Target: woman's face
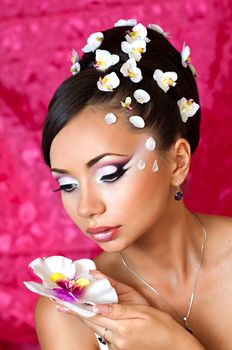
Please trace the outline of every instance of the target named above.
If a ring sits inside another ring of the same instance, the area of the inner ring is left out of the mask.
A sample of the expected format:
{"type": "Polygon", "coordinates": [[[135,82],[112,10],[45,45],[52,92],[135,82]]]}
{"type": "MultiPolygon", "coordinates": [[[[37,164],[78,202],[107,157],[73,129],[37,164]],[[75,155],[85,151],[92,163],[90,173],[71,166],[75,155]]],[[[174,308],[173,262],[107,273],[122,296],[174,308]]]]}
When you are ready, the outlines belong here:
{"type": "Polygon", "coordinates": [[[146,140],[153,135],[142,129],[138,132],[134,131],[127,127],[128,121],[121,114],[115,124],[107,125],[104,119],[106,112],[102,109],[94,107],[87,107],[74,118],[57,134],[52,143],[50,154],[52,173],[61,187],[62,202],[66,211],[73,221],[89,238],[93,240],[104,250],[110,252],[123,250],[135,242],[153,231],[156,224],[165,213],[173,196],[171,196],[171,174],[168,163],[156,149],[148,150],[145,146],[146,140]],[[102,233],[104,229],[100,228],[100,233],[87,232],[88,228],[96,228],[100,226],[120,227],[116,229],[109,229],[102,233]],[[159,168],[152,169],[156,160],[159,168]],[[145,168],[141,170],[141,164],[145,164],[145,168]]]}

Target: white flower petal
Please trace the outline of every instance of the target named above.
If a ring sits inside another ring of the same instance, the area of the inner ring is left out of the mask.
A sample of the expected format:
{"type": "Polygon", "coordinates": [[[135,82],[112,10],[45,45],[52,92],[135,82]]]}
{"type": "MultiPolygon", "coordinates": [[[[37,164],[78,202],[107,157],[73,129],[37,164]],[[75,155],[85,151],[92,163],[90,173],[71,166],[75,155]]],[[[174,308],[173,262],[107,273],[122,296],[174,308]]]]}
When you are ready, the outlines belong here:
{"type": "Polygon", "coordinates": [[[74,63],[71,67],[71,71],[73,75],[75,75],[80,72],[81,67],[79,63],[80,62],[78,62],[74,63]]]}
{"type": "Polygon", "coordinates": [[[144,25],[140,23],[136,25],[132,28],[132,30],[126,35],[126,39],[128,42],[132,42],[136,40],[145,40],[145,39],[147,35],[147,30],[145,26],[142,26],[144,25]]]}
{"type": "Polygon", "coordinates": [[[149,23],[148,28],[161,34],[166,37],[170,37],[168,32],[165,32],[159,25],[155,24],[150,24],[149,23]]]}
{"type": "Polygon", "coordinates": [[[83,301],[83,302],[87,302],[90,301],[95,304],[99,304],[116,303],[118,300],[117,295],[114,289],[110,284],[108,280],[104,278],[105,279],[96,279],[91,282],[86,288],[85,298],[84,296],[83,301]]]}
{"type": "Polygon", "coordinates": [[[74,266],[75,264],[76,276],[82,275],[89,272],[89,270],[94,270],[96,269],[96,265],[95,265],[94,261],[93,261],[89,259],[80,259],[73,262],[74,266]]]}
{"type": "Polygon", "coordinates": [[[156,142],[153,137],[149,137],[146,141],[145,143],[145,147],[149,150],[152,151],[154,150],[156,146],[156,142]]]}
{"type": "Polygon", "coordinates": [[[185,46],[185,42],[183,45],[183,48],[181,54],[182,61],[182,65],[186,68],[188,64],[188,60],[190,64],[190,48],[189,46],[185,46]]]}
{"type": "Polygon", "coordinates": [[[30,268],[32,268],[34,273],[43,280],[44,279],[49,280],[50,276],[55,272],[59,272],[63,274],[69,278],[73,278],[75,276],[76,270],[75,265],[74,265],[72,260],[64,257],[62,256],[51,256],[53,257],[43,258],[38,258],[32,261],[29,265],[30,268]]]}
{"type": "Polygon", "coordinates": [[[172,85],[173,88],[176,84],[175,80],[176,81],[178,77],[176,73],[174,72],[163,72],[162,70],[156,69],[153,75],[154,81],[155,79],[157,83],[160,88],[166,93],[172,85]]]}
{"type": "Polygon", "coordinates": [[[132,49],[131,45],[127,41],[123,41],[122,43],[121,41],[121,47],[122,51],[126,53],[130,53],[132,49]]]}
{"type": "Polygon", "coordinates": [[[139,170],[143,170],[145,168],[146,164],[144,160],[140,159],[137,165],[137,167],[139,170]]]}
{"type": "Polygon", "coordinates": [[[117,120],[117,116],[116,118],[115,114],[111,113],[107,113],[109,114],[106,114],[104,118],[107,125],[108,124],[114,124],[117,120]]]}
{"type": "Polygon", "coordinates": [[[153,164],[152,170],[153,172],[157,172],[159,170],[157,160],[155,160],[153,164]]]}
{"type": "Polygon", "coordinates": [[[87,53],[92,51],[93,52],[101,45],[104,38],[104,36],[102,32],[95,32],[97,33],[92,33],[87,40],[87,44],[82,49],[83,52],[87,53]]]}
{"type": "Polygon", "coordinates": [[[144,128],[145,124],[145,123],[142,117],[138,116],[131,116],[129,119],[130,123],[136,127],[139,128],[144,128]]]}
{"type": "Polygon", "coordinates": [[[114,72],[111,73],[107,75],[103,77],[105,78],[100,78],[98,82],[97,83],[98,89],[102,91],[107,92],[114,91],[112,90],[119,86],[120,82],[120,81],[116,73],[114,72]]]}
{"type": "Polygon", "coordinates": [[[114,54],[111,55],[112,65],[114,65],[118,63],[120,59],[118,55],[114,54]]]}
{"type": "Polygon", "coordinates": [[[138,102],[142,104],[146,103],[150,101],[150,96],[145,90],[141,89],[137,89],[134,93],[133,95],[134,97],[137,101],[138,102]]]}
{"type": "Polygon", "coordinates": [[[114,25],[115,27],[122,26],[135,26],[137,24],[137,20],[135,19],[123,20],[125,19],[121,19],[117,21],[114,25]]]}
{"type": "Polygon", "coordinates": [[[177,104],[179,108],[182,120],[182,121],[186,123],[189,117],[190,117],[194,116],[200,107],[199,104],[196,103],[191,99],[188,100],[184,97],[177,101],[177,104]]]}

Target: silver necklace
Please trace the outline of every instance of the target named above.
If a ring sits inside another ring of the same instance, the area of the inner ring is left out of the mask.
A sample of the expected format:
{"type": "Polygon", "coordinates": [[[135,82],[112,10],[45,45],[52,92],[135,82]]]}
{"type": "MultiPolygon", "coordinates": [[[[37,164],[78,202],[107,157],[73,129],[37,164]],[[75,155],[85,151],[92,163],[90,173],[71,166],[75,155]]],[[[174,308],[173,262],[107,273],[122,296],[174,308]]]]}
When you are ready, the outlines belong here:
{"type": "Polygon", "coordinates": [[[205,244],[208,237],[208,235],[205,227],[202,221],[197,214],[193,213],[197,218],[202,226],[204,235],[201,247],[201,256],[199,265],[195,279],[193,288],[189,300],[187,312],[185,316],[181,316],[167,301],[160,293],[147,282],[136,272],[129,266],[123,257],[120,252],[121,259],[125,267],[141,282],[145,285],[152,291],[160,297],[175,313],[182,321],[184,324],[185,329],[191,333],[192,334],[193,332],[188,320],[190,316],[192,309],[198,278],[200,273],[203,261],[205,244]]]}

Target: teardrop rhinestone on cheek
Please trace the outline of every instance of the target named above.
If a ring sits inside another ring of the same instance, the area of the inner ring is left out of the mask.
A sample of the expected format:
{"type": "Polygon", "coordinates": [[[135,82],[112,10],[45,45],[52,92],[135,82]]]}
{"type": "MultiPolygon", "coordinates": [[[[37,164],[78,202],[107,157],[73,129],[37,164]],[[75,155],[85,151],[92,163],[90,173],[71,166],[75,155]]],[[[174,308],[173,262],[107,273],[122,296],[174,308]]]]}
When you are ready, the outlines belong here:
{"type": "Polygon", "coordinates": [[[150,137],[146,140],[145,145],[146,149],[151,150],[149,151],[153,151],[155,149],[156,145],[156,143],[153,137],[150,137]]]}
{"type": "Polygon", "coordinates": [[[144,160],[140,159],[137,165],[137,167],[139,170],[143,170],[145,168],[146,164],[144,160]]]}
{"type": "Polygon", "coordinates": [[[152,170],[153,172],[157,172],[159,170],[157,160],[155,160],[153,164],[152,170]]]}

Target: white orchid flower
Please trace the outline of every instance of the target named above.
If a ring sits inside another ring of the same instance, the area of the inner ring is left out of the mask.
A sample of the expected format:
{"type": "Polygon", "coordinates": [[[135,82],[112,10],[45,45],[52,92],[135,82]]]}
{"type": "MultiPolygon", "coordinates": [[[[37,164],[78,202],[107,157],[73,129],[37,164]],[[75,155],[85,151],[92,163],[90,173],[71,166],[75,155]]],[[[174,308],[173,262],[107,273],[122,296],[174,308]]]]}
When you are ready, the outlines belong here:
{"type": "Polygon", "coordinates": [[[70,71],[71,71],[73,75],[75,75],[80,72],[81,67],[79,63],[79,57],[77,51],[73,49],[72,51],[72,55],[70,61],[71,59],[72,65],[70,71]]]}
{"type": "Polygon", "coordinates": [[[120,82],[120,81],[116,73],[114,72],[111,73],[106,75],[98,80],[97,85],[98,89],[105,92],[110,92],[114,89],[119,86],[120,82]]]}
{"type": "Polygon", "coordinates": [[[159,25],[155,24],[150,24],[149,23],[148,28],[161,34],[165,37],[168,37],[166,38],[170,37],[169,33],[164,31],[159,25]]]}
{"type": "Polygon", "coordinates": [[[105,50],[97,49],[96,52],[96,62],[94,66],[97,69],[104,71],[111,66],[117,64],[119,61],[119,56],[115,54],[111,54],[109,51],[105,50]]]}
{"type": "Polygon", "coordinates": [[[188,65],[190,69],[193,75],[193,76],[197,77],[198,75],[196,71],[196,70],[191,62],[190,52],[190,47],[186,45],[185,44],[184,42],[181,54],[182,65],[186,68],[188,65]]]}
{"type": "Polygon", "coordinates": [[[145,124],[145,123],[142,117],[140,116],[131,116],[129,119],[130,123],[137,128],[144,128],[145,124]]]}
{"type": "Polygon", "coordinates": [[[130,78],[132,82],[136,83],[140,82],[143,78],[142,79],[142,75],[141,71],[137,66],[135,59],[131,58],[125,62],[122,66],[120,70],[124,77],[128,77],[130,78]]]}
{"type": "Polygon", "coordinates": [[[146,103],[150,101],[150,96],[146,91],[142,89],[139,89],[135,91],[133,95],[136,100],[141,104],[142,104],[146,103]]]}
{"type": "Polygon", "coordinates": [[[24,282],[27,288],[31,291],[54,300],[80,315],[90,317],[95,315],[91,306],[98,304],[113,303],[117,302],[117,295],[107,279],[95,279],[89,274],[89,270],[96,270],[96,265],[92,260],[84,259],[73,261],[62,256],[52,256],[47,258],[38,258],[31,262],[29,265],[33,270],[36,275],[42,279],[42,284],[34,282],[24,282]]]}
{"type": "Polygon", "coordinates": [[[122,51],[128,54],[130,58],[134,58],[136,61],[140,61],[141,58],[143,53],[146,52],[146,42],[143,40],[137,40],[130,43],[126,41],[124,41],[121,43],[121,47],[122,51]]]}
{"type": "Polygon", "coordinates": [[[135,26],[137,24],[137,20],[135,19],[123,20],[125,19],[119,19],[114,25],[114,27],[123,26],[135,26]]]}
{"type": "Polygon", "coordinates": [[[186,123],[189,117],[190,117],[194,116],[196,112],[197,112],[200,107],[199,104],[195,103],[193,99],[188,99],[188,100],[184,97],[177,101],[177,102],[180,112],[182,120],[182,121],[186,123]]]}
{"type": "Polygon", "coordinates": [[[121,101],[121,106],[124,108],[128,108],[126,109],[132,110],[133,108],[131,105],[132,101],[131,97],[126,97],[125,101],[121,101]]]}
{"type": "Polygon", "coordinates": [[[160,69],[156,69],[153,75],[154,80],[155,80],[160,88],[166,93],[172,85],[173,88],[176,84],[176,81],[178,77],[176,73],[174,72],[165,72],[165,73],[161,70],[160,69]]]}
{"type": "Polygon", "coordinates": [[[126,38],[127,41],[131,43],[132,42],[136,40],[145,40],[146,42],[147,36],[147,30],[145,26],[142,26],[144,25],[140,23],[136,25],[131,29],[133,30],[128,31],[128,33],[125,38],[126,38]]]}
{"type": "Polygon", "coordinates": [[[91,52],[93,52],[101,45],[104,38],[104,36],[102,32],[97,32],[92,34],[91,34],[87,40],[87,44],[82,48],[82,51],[86,53],[91,52]]]}

